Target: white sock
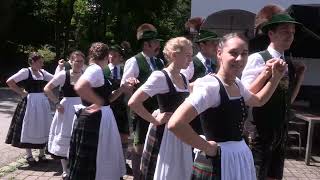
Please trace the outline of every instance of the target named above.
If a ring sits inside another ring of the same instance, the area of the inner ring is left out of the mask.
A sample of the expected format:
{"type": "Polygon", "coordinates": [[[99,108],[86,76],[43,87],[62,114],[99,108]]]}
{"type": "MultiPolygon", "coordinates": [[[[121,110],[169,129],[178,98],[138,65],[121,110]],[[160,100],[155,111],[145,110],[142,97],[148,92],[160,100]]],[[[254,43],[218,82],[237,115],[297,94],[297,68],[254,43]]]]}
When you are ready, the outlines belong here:
{"type": "Polygon", "coordinates": [[[63,169],[63,173],[69,174],[68,173],[68,160],[64,159],[61,159],[61,164],[63,169]]]}
{"type": "Polygon", "coordinates": [[[32,154],[32,153],[31,149],[26,149],[27,158],[30,157],[34,156],[32,154]]]}
{"type": "Polygon", "coordinates": [[[45,150],[43,149],[39,149],[39,157],[45,156],[45,150]]]}

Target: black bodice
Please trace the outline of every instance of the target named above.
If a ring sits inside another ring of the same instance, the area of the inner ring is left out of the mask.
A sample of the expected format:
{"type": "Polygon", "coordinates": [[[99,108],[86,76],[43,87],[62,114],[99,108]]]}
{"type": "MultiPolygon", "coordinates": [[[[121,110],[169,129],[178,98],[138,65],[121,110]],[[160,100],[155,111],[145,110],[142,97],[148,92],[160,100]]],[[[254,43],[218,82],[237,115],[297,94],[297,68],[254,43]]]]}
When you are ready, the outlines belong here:
{"type": "MultiPolygon", "coordinates": [[[[30,69],[28,67],[28,70],[29,74],[27,79],[25,81],[24,79],[23,85],[24,89],[29,93],[42,93],[43,91],[44,86],[46,85],[47,81],[43,80],[37,80],[33,79],[32,74],[30,69]]],[[[43,76],[44,79],[44,75],[42,71],[40,69],[40,72],[43,76]]]]}
{"type": "MultiPolygon", "coordinates": [[[[169,88],[169,92],[164,94],[158,94],[156,95],[158,102],[159,108],[161,113],[164,112],[174,112],[178,107],[178,106],[182,104],[182,103],[189,94],[189,92],[177,92],[169,76],[165,70],[160,71],[163,72],[166,78],[167,83],[169,88]]],[[[185,87],[186,88],[188,88],[187,82],[182,73],[181,75],[184,81],[185,87]]]]}
{"type": "Polygon", "coordinates": [[[218,78],[214,76],[218,81],[220,86],[219,95],[220,93],[221,102],[219,106],[214,108],[210,108],[200,114],[201,123],[204,134],[207,140],[212,140],[218,142],[234,141],[238,141],[242,140],[243,130],[243,126],[246,115],[245,105],[243,97],[236,99],[231,99],[230,100],[225,88],[222,83],[218,78]]]}
{"type": "Polygon", "coordinates": [[[62,90],[63,96],[64,97],[78,97],[78,96],[74,89],[74,85],[71,85],[71,81],[70,78],[71,78],[70,74],[70,70],[66,70],[65,73],[66,71],[66,77],[65,82],[61,90],[62,90]]]}

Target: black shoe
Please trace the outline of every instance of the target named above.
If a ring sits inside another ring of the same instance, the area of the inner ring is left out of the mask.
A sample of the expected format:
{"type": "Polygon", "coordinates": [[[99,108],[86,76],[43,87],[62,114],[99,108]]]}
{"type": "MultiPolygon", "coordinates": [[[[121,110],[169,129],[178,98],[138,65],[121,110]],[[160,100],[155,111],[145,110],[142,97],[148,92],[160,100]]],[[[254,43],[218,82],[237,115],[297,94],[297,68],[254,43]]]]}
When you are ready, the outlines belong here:
{"type": "Polygon", "coordinates": [[[29,157],[27,157],[26,160],[30,167],[31,166],[32,166],[36,164],[36,163],[35,159],[31,156],[29,157]]]}
{"type": "Polygon", "coordinates": [[[129,175],[133,175],[133,173],[132,168],[129,166],[130,165],[126,163],[126,174],[129,175]]]}
{"type": "Polygon", "coordinates": [[[38,158],[38,162],[40,163],[44,163],[48,162],[48,160],[45,155],[40,156],[38,158]]]}

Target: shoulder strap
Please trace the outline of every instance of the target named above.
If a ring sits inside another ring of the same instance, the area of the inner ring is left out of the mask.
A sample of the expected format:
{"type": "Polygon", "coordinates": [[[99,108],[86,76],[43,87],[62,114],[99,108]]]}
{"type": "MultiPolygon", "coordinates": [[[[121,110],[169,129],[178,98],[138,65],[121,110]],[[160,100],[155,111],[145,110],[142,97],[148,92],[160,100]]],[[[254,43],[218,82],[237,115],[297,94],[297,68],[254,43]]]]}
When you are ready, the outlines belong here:
{"type": "Polygon", "coordinates": [[[70,74],[70,70],[66,70],[65,73],[66,71],[66,76],[64,86],[67,85],[71,85],[71,83],[69,82],[71,82],[70,78],[71,78],[70,74]]]}
{"type": "Polygon", "coordinates": [[[32,74],[30,68],[27,68],[28,72],[28,78],[26,79],[33,79],[32,74]]]}
{"type": "Polygon", "coordinates": [[[163,72],[166,78],[167,83],[169,88],[169,93],[173,93],[177,91],[176,90],[171,79],[170,78],[168,74],[165,70],[161,70],[162,74],[163,72]]]}
{"type": "Polygon", "coordinates": [[[64,63],[65,70],[69,70],[73,68],[72,67],[71,65],[68,61],[64,63]]]}
{"type": "Polygon", "coordinates": [[[268,50],[266,50],[258,52],[262,57],[265,62],[273,58],[271,54],[270,54],[268,50]]]}
{"type": "Polygon", "coordinates": [[[181,73],[180,74],[184,82],[186,90],[188,87],[188,85],[186,77],[181,73]]]}
{"type": "Polygon", "coordinates": [[[216,78],[218,80],[219,84],[219,88],[220,88],[219,92],[221,101],[220,104],[224,104],[225,103],[229,100],[228,95],[225,88],[223,84],[220,80],[219,78],[212,74],[212,76],[216,78]]]}

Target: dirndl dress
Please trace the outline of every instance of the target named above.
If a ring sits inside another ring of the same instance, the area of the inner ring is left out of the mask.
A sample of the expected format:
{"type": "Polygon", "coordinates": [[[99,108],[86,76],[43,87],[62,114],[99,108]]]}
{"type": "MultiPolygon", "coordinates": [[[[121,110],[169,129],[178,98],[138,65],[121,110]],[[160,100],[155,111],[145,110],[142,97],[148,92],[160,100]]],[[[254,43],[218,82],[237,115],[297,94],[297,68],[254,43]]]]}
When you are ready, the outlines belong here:
{"type": "Polygon", "coordinates": [[[56,110],[51,126],[50,131],[48,145],[48,151],[52,154],[54,158],[67,158],[69,153],[70,142],[73,124],[75,113],[76,112],[74,106],[75,105],[81,104],[81,100],[78,96],[74,90],[74,86],[70,82],[70,71],[66,71],[66,76],[65,83],[61,89],[64,97],[60,102],[64,109],[64,113],[60,113],[56,110]]]}
{"type": "MultiPolygon", "coordinates": [[[[48,99],[43,92],[43,89],[47,81],[43,80],[37,80],[33,79],[30,69],[28,67],[29,74],[28,78],[21,83],[24,88],[28,93],[27,97],[23,98],[18,104],[14,113],[9,129],[6,139],[5,143],[10,144],[15,147],[22,148],[42,149],[47,145],[51,121],[52,121],[50,106],[48,99]]],[[[42,74],[44,72],[40,71],[42,74]]]]}
{"type": "MultiPolygon", "coordinates": [[[[105,103],[98,112],[88,113],[84,108],[77,112],[79,118],[75,119],[71,140],[69,156],[70,180],[114,180],[119,179],[126,173],[125,162],[123,155],[120,137],[116,122],[112,111],[109,105],[108,98],[112,91],[110,81],[106,79],[104,85],[100,87],[93,88],[96,94],[105,99],[105,103]]],[[[82,105],[88,106],[91,104],[82,100],[82,105]]]]}
{"type": "Polygon", "coordinates": [[[205,155],[200,151],[196,154],[191,179],[198,180],[231,180],[235,179],[240,180],[255,180],[256,176],[253,158],[251,151],[243,139],[242,135],[243,133],[243,126],[247,113],[243,97],[232,99],[230,99],[222,83],[218,78],[214,76],[218,80],[220,87],[219,93],[221,101],[219,106],[214,108],[210,108],[200,114],[201,123],[205,137],[204,138],[208,140],[217,142],[219,146],[217,155],[214,157],[209,157],[205,155]]]}
{"type": "MultiPolygon", "coordinates": [[[[192,151],[191,146],[184,143],[179,139],[171,132],[168,129],[164,123],[164,125],[156,126],[150,123],[145,144],[142,156],[141,168],[142,174],[142,179],[147,180],[151,179],[158,180],[189,179],[191,175],[192,169],[192,151]]],[[[161,70],[165,75],[169,89],[168,93],[156,95],[159,103],[160,112],[174,112],[176,109],[184,100],[189,94],[189,92],[177,92],[169,76],[165,70],[161,70]]],[[[185,88],[187,89],[187,83],[185,79],[185,88]]]]}

